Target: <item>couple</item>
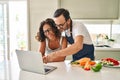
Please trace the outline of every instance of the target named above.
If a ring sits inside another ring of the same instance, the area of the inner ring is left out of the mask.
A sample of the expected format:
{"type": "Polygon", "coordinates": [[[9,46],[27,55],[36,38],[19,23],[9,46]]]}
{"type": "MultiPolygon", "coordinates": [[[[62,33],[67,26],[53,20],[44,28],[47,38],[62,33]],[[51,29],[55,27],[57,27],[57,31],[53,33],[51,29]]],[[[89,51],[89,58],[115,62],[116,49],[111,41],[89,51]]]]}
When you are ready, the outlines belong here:
{"type": "Polygon", "coordinates": [[[77,21],[72,21],[71,17],[70,19],[70,15],[69,11],[63,8],[59,8],[61,9],[57,9],[54,14],[54,20],[53,20],[49,18],[42,22],[41,22],[40,26],[39,31],[37,34],[36,38],[39,42],[40,40],[40,46],[39,50],[42,54],[44,63],[59,61],[64,61],[66,56],[71,55],[72,55],[73,61],[80,59],[84,57],[88,57],[92,59],[90,60],[94,60],[94,47],[91,39],[89,33],[86,28],[83,24],[77,21]],[[67,43],[72,44],[68,47],[67,48],[67,43]],[[48,53],[46,56],[45,53],[48,53]]]}

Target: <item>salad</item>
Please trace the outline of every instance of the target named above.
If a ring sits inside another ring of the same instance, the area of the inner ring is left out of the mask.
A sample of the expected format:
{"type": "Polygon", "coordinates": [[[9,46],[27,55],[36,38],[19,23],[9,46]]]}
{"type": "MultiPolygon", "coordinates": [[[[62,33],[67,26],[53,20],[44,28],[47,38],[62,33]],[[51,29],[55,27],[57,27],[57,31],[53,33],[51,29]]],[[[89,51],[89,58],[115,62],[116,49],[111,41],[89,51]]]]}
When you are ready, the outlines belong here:
{"type": "Polygon", "coordinates": [[[118,66],[120,64],[119,61],[113,58],[105,58],[101,59],[100,63],[101,62],[103,66],[118,66]]]}

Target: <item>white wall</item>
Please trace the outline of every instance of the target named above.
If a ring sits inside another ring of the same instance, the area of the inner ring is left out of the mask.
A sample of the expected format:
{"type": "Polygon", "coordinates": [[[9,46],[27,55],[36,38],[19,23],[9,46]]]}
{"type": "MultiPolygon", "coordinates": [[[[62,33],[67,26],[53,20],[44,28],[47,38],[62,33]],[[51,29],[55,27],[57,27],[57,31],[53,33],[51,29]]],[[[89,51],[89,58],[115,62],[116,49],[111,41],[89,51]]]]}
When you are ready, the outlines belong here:
{"type": "Polygon", "coordinates": [[[39,42],[38,44],[37,40],[35,40],[35,36],[38,31],[41,20],[42,21],[49,17],[49,18],[53,16],[53,14],[57,7],[58,3],[58,1],[56,0],[27,0],[29,1],[28,4],[29,11],[28,9],[29,13],[29,46],[30,50],[37,51],[39,46],[39,42]]]}
{"type": "Polygon", "coordinates": [[[118,1],[120,0],[70,0],[72,1],[66,0],[60,0],[61,2],[60,8],[61,7],[63,7],[69,10],[71,14],[72,19],[73,18],[86,19],[110,19],[108,20],[113,19],[118,19],[118,1]]]}
{"type": "MultiPolygon", "coordinates": [[[[58,0],[28,0],[29,1],[28,4],[29,11],[28,9],[29,13],[29,44],[30,50],[37,51],[39,46],[39,42],[38,44],[37,40],[35,40],[35,36],[39,28],[40,22],[48,17],[52,17],[54,12],[58,7],[60,4],[57,2],[61,2],[58,0]]],[[[120,10],[119,11],[119,19],[120,17],[120,10]]],[[[119,5],[119,9],[120,9],[120,5],[119,5]]],[[[120,0],[119,1],[120,4],[120,0]]],[[[73,5],[75,5],[74,3],[73,5]]],[[[118,22],[120,22],[119,20],[118,22]]]]}

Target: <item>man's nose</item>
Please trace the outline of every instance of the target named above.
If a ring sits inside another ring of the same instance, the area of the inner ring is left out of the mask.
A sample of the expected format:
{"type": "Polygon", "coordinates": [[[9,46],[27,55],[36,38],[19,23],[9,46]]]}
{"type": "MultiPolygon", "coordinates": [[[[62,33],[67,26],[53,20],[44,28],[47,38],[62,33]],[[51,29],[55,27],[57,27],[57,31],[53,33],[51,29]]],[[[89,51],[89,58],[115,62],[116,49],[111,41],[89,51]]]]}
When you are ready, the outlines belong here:
{"type": "Polygon", "coordinates": [[[57,29],[60,29],[60,27],[57,27],[57,29]]]}

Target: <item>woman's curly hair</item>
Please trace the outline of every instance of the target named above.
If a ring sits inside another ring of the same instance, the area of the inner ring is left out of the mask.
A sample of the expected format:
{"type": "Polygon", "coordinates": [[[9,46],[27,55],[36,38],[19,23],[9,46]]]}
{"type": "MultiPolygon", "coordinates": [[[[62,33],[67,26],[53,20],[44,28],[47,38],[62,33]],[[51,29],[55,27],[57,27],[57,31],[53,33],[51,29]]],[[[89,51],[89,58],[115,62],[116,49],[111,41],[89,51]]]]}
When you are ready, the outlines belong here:
{"type": "Polygon", "coordinates": [[[55,32],[55,37],[60,37],[61,35],[60,31],[58,30],[55,23],[53,19],[49,18],[48,18],[44,21],[43,21],[40,23],[39,32],[38,31],[36,37],[35,35],[36,40],[40,41],[41,42],[45,41],[46,37],[44,34],[43,27],[45,24],[51,25],[50,26],[52,30],[54,34],[55,32]]]}

